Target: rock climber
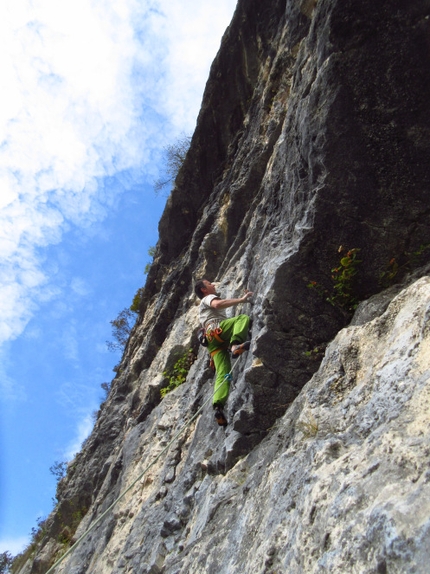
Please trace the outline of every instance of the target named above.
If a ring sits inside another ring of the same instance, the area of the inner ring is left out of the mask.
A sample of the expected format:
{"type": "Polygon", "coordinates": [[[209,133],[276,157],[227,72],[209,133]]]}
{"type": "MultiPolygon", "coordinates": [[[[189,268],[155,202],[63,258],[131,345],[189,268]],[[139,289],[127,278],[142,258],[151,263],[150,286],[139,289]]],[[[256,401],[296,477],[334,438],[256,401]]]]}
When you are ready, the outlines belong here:
{"type": "Polygon", "coordinates": [[[230,352],[233,360],[250,348],[250,341],[247,341],[250,316],[242,314],[227,319],[225,309],[247,302],[254,294],[247,289],[242,297],[230,299],[221,299],[216,292],[216,286],[207,279],[203,279],[195,282],[195,293],[201,300],[199,308],[199,317],[201,325],[205,329],[209,352],[213,361],[216,372],[215,391],[213,398],[213,405],[215,412],[215,419],[220,426],[226,426],[227,422],[223,409],[229,393],[229,380],[226,376],[231,372],[230,352]]]}

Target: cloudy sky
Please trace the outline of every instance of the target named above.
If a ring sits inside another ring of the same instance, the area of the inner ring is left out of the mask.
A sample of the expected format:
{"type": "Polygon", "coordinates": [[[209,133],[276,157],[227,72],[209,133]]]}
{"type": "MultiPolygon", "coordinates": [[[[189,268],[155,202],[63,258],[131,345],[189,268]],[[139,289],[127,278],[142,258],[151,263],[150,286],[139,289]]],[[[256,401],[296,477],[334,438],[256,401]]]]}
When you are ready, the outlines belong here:
{"type": "Polygon", "coordinates": [[[100,384],[111,379],[119,356],[108,352],[105,342],[111,338],[110,320],[131,303],[134,293],[144,282],[144,267],[150,260],[148,249],[157,242],[157,225],[166,198],[153,192],[153,182],[162,175],[164,146],[193,131],[210,65],[235,9],[235,0],[5,0],[0,5],[0,370],[0,551],[20,552],[38,518],[46,516],[52,510],[56,479],[48,469],[57,461],[70,460],[92,428],[92,414],[104,397],[100,384]]]}

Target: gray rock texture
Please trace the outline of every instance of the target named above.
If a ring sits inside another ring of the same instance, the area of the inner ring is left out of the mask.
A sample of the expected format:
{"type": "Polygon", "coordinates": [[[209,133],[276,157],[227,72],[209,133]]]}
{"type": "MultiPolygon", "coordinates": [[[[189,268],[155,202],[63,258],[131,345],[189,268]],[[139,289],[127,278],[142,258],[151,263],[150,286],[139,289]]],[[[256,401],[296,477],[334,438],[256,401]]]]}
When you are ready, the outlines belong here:
{"type": "Polygon", "coordinates": [[[131,489],[55,569],[57,573],[79,574],[138,573],[381,573],[427,572],[430,558],[429,535],[429,385],[430,219],[429,190],[430,112],[430,3],[426,0],[240,0],[212,67],[191,146],[161,219],[156,254],[147,279],[139,316],[93,431],[58,486],[58,505],[47,521],[36,548],[16,562],[15,573],[43,574],[127,488],[131,489]],[[223,297],[237,296],[246,288],[255,292],[253,302],[233,311],[251,314],[252,350],[238,360],[226,412],[230,423],[225,430],[214,424],[210,401],[213,377],[205,350],[196,344],[197,304],[192,287],[194,278],[216,279],[223,297]],[[160,390],[168,384],[164,373],[190,348],[196,356],[184,384],[161,400],[160,390]],[[202,411],[159,458],[177,432],[203,406],[202,411]],[[359,261],[349,266],[352,249],[359,261]],[[342,270],[354,271],[346,280],[342,270]]]}

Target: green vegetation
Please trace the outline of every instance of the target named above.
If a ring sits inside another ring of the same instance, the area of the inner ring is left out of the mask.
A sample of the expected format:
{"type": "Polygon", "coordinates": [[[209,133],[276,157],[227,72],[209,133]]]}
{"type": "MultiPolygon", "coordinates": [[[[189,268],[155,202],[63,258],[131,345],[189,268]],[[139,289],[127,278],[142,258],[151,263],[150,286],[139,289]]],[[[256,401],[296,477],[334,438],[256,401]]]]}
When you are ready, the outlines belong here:
{"type": "Polygon", "coordinates": [[[321,360],[324,355],[326,344],[323,344],[310,350],[306,351],[303,352],[304,356],[311,360],[321,360]]]}
{"type": "MultiPolygon", "coordinates": [[[[136,320],[136,316],[139,312],[145,289],[144,287],[139,287],[134,296],[130,307],[122,310],[114,320],[110,321],[112,328],[112,335],[115,342],[107,341],[106,343],[109,351],[124,350],[130,334],[136,320]]],[[[148,250],[148,255],[154,257],[156,250],[156,246],[151,246],[148,250]]],[[[143,273],[148,274],[152,262],[148,262],[143,273]]]]}
{"type": "MultiPolygon", "coordinates": [[[[30,535],[30,542],[23,552],[12,558],[9,552],[0,553],[0,574],[10,572],[13,574],[19,571],[29,559],[33,560],[38,547],[47,533],[47,518],[37,518],[37,527],[32,527],[30,535]]],[[[69,524],[61,524],[61,531],[56,540],[62,545],[62,549],[57,553],[53,560],[54,563],[68,548],[73,542],[73,537],[81,521],[86,514],[88,510],[84,505],[73,512],[68,520],[69,524]]],[[[55,466],[57,474],[63,463],[57,463],[61,466],[55,466]]],[[[58,511],[57,516],[61,517],[61,511],[58,511]]]]}
{"type": "Polygon", "coordinates": [[[134,313],[138,313],[140,308],[141,303],[143,298],[144,291],[145,291],[144,287],[140,287],[137,291],[133,298],[132,303],[130,307],[130,310],[134,313]]]}
{"type": "Polygon", "coordinates": [[[184,162],[191,143],[191,137],[183,135],[172,144],[168,145],[164,148],[165,174],[163,177],[155,181],[154,185],[154,189],[157,194],[167,186],[171,185],[175,180],[184,162]]]}
{"type": "Polygon", "coordinates": [[[102,402],[106,401],[107,398],[109,394],[111,387],[111,383],[107,382],[104,382],[100,385],[103,390],[104,390],[105,394],[102,400],[102,402]]]}
{"type": "Polygon", "coordinates": [[[6,574],[10,571],[9,569],[12,564],[13,560],[13,558],[11,554],[7,551],[4,551],[6,552],[0,553],[0,574],[6,574]]]}
{"type": "Polygon", "coordinates": [[[381,272],[379,278],[379,283],[382,287],[386,288],[390,286],[394,283],[394,280],[397,275],[399,268],[399,266],[395,258],[392,258],[389,262],[385,271],[381,272]]]}
{"type": "Polygon", "coordinates": [[[430,243],[426,243],[428,244],[421,244],[418,250],[414,251],[410,256],[410,264],[413,268],[421,264],[422,255],[427,252],[430,248],[430,243]]]}
{"type": "MultiPolygon", "coordinates": [[[[331,270],[331,279],[333,283],[333,288],[331,292],[316,281],[310,281],[307,286],[315,291],[330,304],[348,312],[352,312],[357,308],[359,301],[355,291],[355,278],[358,272],[358,266],[362,261],[358,258],[359,248],[354,248],[347,251],[341,246],[338,251],[341,255],[339,264],[331,270]]],[[[399,257],[392,257],[384,270],[379,273],[378,282],[381,287],[387,288],[394,284],[407,271],[412,271],[424,263],[424,256],[430,249],[430,243],[422,244],[418,249],[412,252],[405,252],[399,257]]]]}
{"type": "Polygon", "coordinates": [[[55,461],[53,465],[49,469],[51,473],[52,474],[56,477],[57,481],[57,484],[66,474],[68,465],[67,462],[61,462],[55,461]]]}
{"type": "Polygon", "coordinates": [[[345,252],[344,248],[341,246],[338,251],[341,254],[345,253],[341,258],[338,266],[331,270],[331,278],[333,282],[333,289],[331,293],[325,289],[315,281],[308,282],[308,287],[315,290],[331,304],[349,312],[354,310],[358,307],[359,300],[354,291],[354,279],[357,274],[357,268],[361,261],[357,256],[360,249],[354,248],[345,252]]]}
{"type": "Polygon", "coordinates": [[[406,271],[411,271],[417,267],[422,263],[422,257],[430,248],[430,243],[425,244],[421,244],[417,250],[411,253],[405,252],[403,257],[405,260],[403,264],[400,265],[396,257],[391,258],[385,270],[380,273],[379,278],[379,283],[383,288],[387,288],[394,284],[397,277],[402,273],[406,271]]]}
{"type": "MultiPolygon", "coordinates": [[[[112,328],[112,334],[114,341],[107,341],[106,343],[109,350],[114,352],[118,350],[123,351],[125,347],[132,329],[136,320],[136,316],[139,312],[145,291],[145,287],[139,287],[134,296],[130,307],[122,310],[114,320],[110,321],[112,328]]],[[[151,246],[148,250],[148,255],[153,258],[156,252],[156,246],[151,246]]],[[[152,263],[152,261],[145,266],[144,273],[148,273],[152,263]]]]}
{"type": "MultiPolygon", "coordinates": [[[[156,248],[155,246],[151,246],[148,250],[148,255],[153,258],[154,257],[156,252],[156,248]]],[[[144,274],[147,275],[149,271],[152,264],[152,261],[147,263],[144,269],[144,274]]]]}
{"type": "Polygon", "coordinates": [[[107,346],[110,351],[123,350],[125,347],[135,322],[135,315],[130,308],[125,308],[118,314],[117,318],[109,322],[112,326],[112,335],[115,341],[114,342],[108,341],[106,342],[107,346]]]}
{"type": "Polygon", "coordinates": [[[81,521],[86,514],[88,510],[85,506],[72,513],[70,524],[66,525],[63,525],[62,529],[58,537],[58,541],[63,545],[63,549],[65,552],[71,544],[75,533],[81,521]]]}
{"type": "Polygon", "coordinates": [[[108,398],[111,387],[111,383],[109,382],[104,382],[100,385],[104,392],[100,405],[98,409],[93,411],[91,415],[94,424],[96,423],[105,405],[107,398],[108,398]]]}
{"type": "MultiPolygon", "coordinates": [[[[28,559],[33,559],[37,548],[47,533],[47,518],[39,517],[36,522],[37,526],[31,528],[30,541],[27,547],[22,552],[12,559],[9,563],[5,562],[5,569],[1,569],[2,562],[0,554],[0,574],[9,572],[14,573],[19,571],[28,559]]],[[[68,462],[63,462],[55,461],[53,465],[48,469],[56,479],[58,484],[66,475],[68,467],[68,462]]],[[[54,506],[58,504],[58,485],[57,487],[57,496],[51,500],[53,500],[54,506]]],[[[81,517],[75,527],[75,530],[81,519],[81,517]]],[[[6,560],[7,556],[3,559],[6,560]]]]}
{"type": "MultiPolygon", "coordinates": [[[[35,552],[38,545],[42,540],[46,534],[46,518],[39,517],[36,522],[38,527],[32,527],[30,535],[30,541],[27,547],[19,554],[13,559],[12,564],[8,567],[12,573],[18,572],[28,559],[34,557],[35,552]]],[[[5,572],[9,572],[6,569],[5,572]]]]}
{"type": "Polygon", "coordinates": [[[337,267],[332,269],[332,279],[334,283],[334,294],[327,299],[332,305],[338,305],[347,310],[354,310],[357,308],[359,301],[354,292],[354,287],[353,282],[354,278],[357,273],[357,265],[362,262],[356,257],[360,249],[355,248],[348,251],[340,260],[340,265],[337,267]]]}
{"type": "Polygon", "coordinates": [[[164,398],[166,394],[173,390],[185,382],[188,372],[196,357],[192,349],[190,349],[183,354],[175,363],[171,369],[163,372],[163,374],[168,380],[168,384],[166,387],[162,388],[160,392],[161,398],[164,398]]]}

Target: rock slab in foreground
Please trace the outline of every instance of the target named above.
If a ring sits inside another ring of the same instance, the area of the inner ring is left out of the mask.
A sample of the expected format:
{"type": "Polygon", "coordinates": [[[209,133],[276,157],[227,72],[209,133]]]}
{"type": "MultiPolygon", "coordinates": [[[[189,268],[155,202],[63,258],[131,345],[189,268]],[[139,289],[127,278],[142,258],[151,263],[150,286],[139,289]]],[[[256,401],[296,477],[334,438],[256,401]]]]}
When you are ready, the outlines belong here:
{"type": "Polygon", "coordinates": [[[207,481],[206,490],[216,502],[210,509],[198,507],[188,525],[190,531],[183,553],[166,559],[164,572],[241,573],[246,572],[277,573],[358,572],[427,573],[430,545],[430,278],[424,277],[402,292],[393,300],[384,314],[363,326],[344,328],[329,346],[321,367],[268,438],[224,477],[207,481]]]}

